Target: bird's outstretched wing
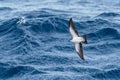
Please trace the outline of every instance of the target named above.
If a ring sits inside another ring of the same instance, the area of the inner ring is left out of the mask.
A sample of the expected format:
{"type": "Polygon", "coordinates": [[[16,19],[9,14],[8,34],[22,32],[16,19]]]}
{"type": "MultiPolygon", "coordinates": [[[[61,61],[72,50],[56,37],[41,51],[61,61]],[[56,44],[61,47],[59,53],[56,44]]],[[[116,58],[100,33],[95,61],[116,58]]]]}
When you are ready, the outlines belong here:
{"type": "Polygon", "coordinates": [[[72,18],[70,18],[69,23],[69,29],[72,36],[73,37],[78,37],[79,35],[76,29],[75,28],[72,18]]]}
{"type": "Polygon", "coordinates": [[[81,43],[75,43],[75,48],[77,53],[82,60],[86,60],[84,58],[82,45],[81,43]]]}

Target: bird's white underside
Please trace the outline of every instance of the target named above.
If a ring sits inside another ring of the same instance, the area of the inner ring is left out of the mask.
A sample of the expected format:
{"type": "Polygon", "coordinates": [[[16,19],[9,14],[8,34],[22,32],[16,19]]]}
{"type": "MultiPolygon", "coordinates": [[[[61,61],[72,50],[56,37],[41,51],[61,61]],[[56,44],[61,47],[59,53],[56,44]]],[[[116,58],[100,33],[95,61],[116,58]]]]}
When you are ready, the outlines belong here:
{"type": "Polygon", "coordinates": [[[82,37],[72,37],[74,38],[70,41],[76,43],[80,43],[84,42],[84,38],[82,37]]]}
{"type": "Polygon", "coordinates": [[[79,36],[75,31],[74,28],[73,30],[71,24],[70,27],[70,31],[73,38],[72,38],[71,42],[78,43],[84,42],[84,38],[79,36]]]}

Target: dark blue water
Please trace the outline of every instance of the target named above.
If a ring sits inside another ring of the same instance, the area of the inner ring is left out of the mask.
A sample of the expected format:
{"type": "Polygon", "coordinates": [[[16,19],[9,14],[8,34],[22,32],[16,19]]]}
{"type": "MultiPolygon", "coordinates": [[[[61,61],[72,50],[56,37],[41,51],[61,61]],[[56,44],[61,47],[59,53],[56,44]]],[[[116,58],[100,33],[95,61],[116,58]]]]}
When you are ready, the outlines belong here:
{"type": "Polygon", "coordinates": [[[67,1],[63,0],[48,0],[42,1],[36,0],[20,0],[22,1],[16,0],[0,0],[0,80],[119,80],[120,78],[120,1],[118,0],[112,1],[114,0],[105,0],[107,1],[101,0],[102,1],[96,0],[75,0],[77,1],[71,0],[67,1]],[[70,43],[69,40],[71,36],[69,32],[68,22],[71,17],[73,18],[76,27],[80,35],[87,34],[88,38],[88,44],[83,44],[84,52],[85,57],[86,61],[82,61],[77,54],[74,49],[74,44],[70,43]],[[21,20],[24,20],[21,24],[21,20]]]}

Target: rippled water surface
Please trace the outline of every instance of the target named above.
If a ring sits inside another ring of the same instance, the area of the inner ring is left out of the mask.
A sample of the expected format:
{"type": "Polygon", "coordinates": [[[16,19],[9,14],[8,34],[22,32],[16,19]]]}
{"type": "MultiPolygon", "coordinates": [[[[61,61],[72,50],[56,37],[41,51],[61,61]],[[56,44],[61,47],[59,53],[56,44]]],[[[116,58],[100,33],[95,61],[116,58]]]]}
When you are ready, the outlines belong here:
{"type": "Polygon", "coordinates": [[[0,80],[119,80],[120,78],[120,1],[118,0],[112,1],[114,0],[104,0],[98,1],[100,0],[71,0],[67,1],[63,0],[20,0],[0,0],[0,80]],[[88,44],[83,44],[84,52],[85,57],[86,61],[82,61],[77,54],[74,49],[74,44],[69,42],[71,36],[69,32],[68,25],[69,18],[73,18],[76,27],[80,35],[87,34],[88,44]],[[22,19],[24,21],[21,23],[22,19]]]}

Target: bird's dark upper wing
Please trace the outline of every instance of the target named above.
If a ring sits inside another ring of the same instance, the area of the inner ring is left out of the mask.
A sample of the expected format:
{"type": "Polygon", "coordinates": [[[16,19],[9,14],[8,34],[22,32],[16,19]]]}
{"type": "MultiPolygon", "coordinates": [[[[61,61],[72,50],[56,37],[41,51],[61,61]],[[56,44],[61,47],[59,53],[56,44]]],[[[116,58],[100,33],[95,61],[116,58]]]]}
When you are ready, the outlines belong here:
{"type": "Polygon", "coordinates": [[[84,57],[82,45],[81,43],[75,43],[75,47],[76,51],[81,59],[84,60],[85,60],[84,57]]]}
{"type": "Polygon", "coordinates": [[[69,23],[69,29],[72,36],[73,37],[78,37],[79,35],[76,29],[75,28],[72,18],[70,18],[69,23]]]}

